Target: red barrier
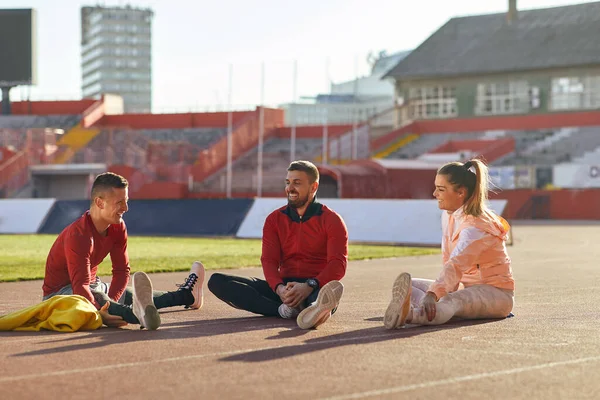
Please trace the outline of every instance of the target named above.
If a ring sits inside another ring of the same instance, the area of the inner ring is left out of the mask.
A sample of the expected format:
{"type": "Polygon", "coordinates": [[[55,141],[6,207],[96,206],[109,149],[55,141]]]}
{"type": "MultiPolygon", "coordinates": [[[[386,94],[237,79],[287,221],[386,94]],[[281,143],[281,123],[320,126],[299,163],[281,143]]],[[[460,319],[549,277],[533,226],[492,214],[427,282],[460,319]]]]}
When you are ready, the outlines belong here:
{"type": "Polygon", "coordinates": [[[29,165],[28,154],[24,151],[20,151],[4,162],[0,164],[0,198],[5,197],[10,197],[10,195],[24,186],[29,181],[29,165]]]}
{"type": "Polygon", "coordinates": [[[188,190],[187,184],[172,182],[152,182],[144,185],[130,197],[137,199],[180,199],[187,198],[188,190]]]}
{"type": "Polygon", "coordinates": [[[77,115],[82,113],[93,104],[97,101],[93,99],[81,99],[83,100],[63,101],[25,101],[11,102],[11,113],[15,115],[77,115]]]}
{"type": "Polygon", "coordinates": [[[558,220],[600,220],[600,189],[577,189],[543,190],[519,189],[515,190],[505,190],[491,196],[490,197],[494,199],[503,199],[508,200],[506,215],[508,219],[531,219],[534,213],[539,213],[532,207],[536,207],[531,202],[534,197],[542,198],[546,198],[547,202],[545,219],[558,220]]]}
{"type": "Polygon", "coordinates": [[[432,198],[436,169],[404,169],[386,168],[373,161],[367,160],[360,160],[343,166],[331,167],[319,166],[320,173],[330,177],[335,181],[338,187],[338,192],[341,198],[380,198],[403,199],[428,199],[432,198]]]}
{"type": "Polygon", "coordinates": [[[465,150],[474,152],[485,160],[490,163],[514,151],[515,149],[515,139],[511,137],[507,138],[492,140],[451,140],[428,152],[429,154],[442,153],[453,153],[465,150]]]}
{"type": "MultiPolygon", "coordinates": [[[[216,113],[197,113],[175,114],[137,114],[107,115],[99,121],[98,125],[107,126],[115,126],[128,127],[134,129],[178,129],[198,127],[227,127],[228,121],[228,112],[218,112],[216,113]]],[[[255,111],[232,112],[234,126],[250,115],[255,111]]]]}

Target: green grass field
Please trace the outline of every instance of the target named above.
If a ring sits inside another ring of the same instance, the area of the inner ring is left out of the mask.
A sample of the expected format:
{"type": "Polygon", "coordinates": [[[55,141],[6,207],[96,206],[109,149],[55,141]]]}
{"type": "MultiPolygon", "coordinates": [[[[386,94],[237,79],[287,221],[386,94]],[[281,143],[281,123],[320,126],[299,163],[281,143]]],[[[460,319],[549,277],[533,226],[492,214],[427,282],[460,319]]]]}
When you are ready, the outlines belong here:
{"type": "MultiPolygon", "coordinates": [[[[260,266],[261,240],[222,238],[182,238],[160,237],[129,237],[128,249],[132,271],[159,272],[187,271],[194,260],[201,260],[207,269],[221,269],[260,266]]],[[[43,279],[46,256],[57,235],[0,235],[0,282],[5,281],[43,279]]],[[[438,249],[371,245],[349,244],[349,260],[359,260],[433,254],[439,253],[438,249]]],[[[110,256],[100,266],[100,275],[110,275],[110,256]]]]}

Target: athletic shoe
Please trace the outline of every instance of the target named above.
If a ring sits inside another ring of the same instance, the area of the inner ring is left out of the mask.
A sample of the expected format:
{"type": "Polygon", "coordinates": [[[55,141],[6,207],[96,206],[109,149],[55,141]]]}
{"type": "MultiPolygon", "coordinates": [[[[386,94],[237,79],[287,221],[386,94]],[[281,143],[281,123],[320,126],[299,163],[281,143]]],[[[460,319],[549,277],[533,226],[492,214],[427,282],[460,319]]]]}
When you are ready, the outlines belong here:
{"type": "Polygon", "coordinates": [[[281,318],[286,319],[291,319],[295,318],[299,315],[300,311],[300,307],[293,308],[283,303],[278,307],[278,312],[281,318]]]}
{"type": "Polygon", "coordinates": [[[205,277],[205,269],[203,265],[200,261],[195,261],[192,265],[189,275],[184,283],[178,286],[180,290],[190,290],[193,296],[194,300],[192,304],[184,308],[199,309],[203,306],[203,285],[205,277]]]}
{"type": "Polygon", "coordinates": [[[331,317],[332,313],[338,306],[343,293],[343,284],[338,281],[331,281],[321,288],[318,294],[317,299],[314,303],[303,310],[297,317],[297,324],[302,329],[306,329],[315,328],[327,321],[331,317]]]}
{"type": "Polygon", "coordinates": [[[396,329],[404,325],[410,309],[410,301],[412,290],[411,274],[405,273],[401,273],[396,279],[393,285],[392,294],[392,299],[385,313],[384,320],[384,324],[387,329],[396,329]]]}
{"type": "Polygon", "coordinates": [[[140,328],[145,328],[151,330],[157,330],[161,323],[161,319],[157,309],[154,304],[153,299],[153,288],[150,279],[146,273],[139,271],[134,274],[132,278],[133,298],[132,309],[140,324],[140,328]]]}

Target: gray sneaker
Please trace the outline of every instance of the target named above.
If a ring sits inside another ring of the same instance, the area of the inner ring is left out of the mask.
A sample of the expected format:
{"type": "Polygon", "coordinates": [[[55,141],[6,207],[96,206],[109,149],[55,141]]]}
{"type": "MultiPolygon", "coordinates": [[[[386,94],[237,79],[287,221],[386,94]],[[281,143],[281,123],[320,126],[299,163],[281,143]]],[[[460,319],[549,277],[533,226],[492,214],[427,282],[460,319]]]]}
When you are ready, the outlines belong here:
{"type": "Polygon", "coordinates": [[[291,319],[296,318],[299,314],[301,309],[297,308],[293,308],[283,303],[279,306],[278,311],[280,316],[284,319],[291,319]]]}
{"type": "Polygon", "coordinates": [[[407,273],[401,273],[396,279],[393,285],[392,292],[392,299],[385,313],[384,320],[384,326],[388,329],[396,329],[404,326],[410,310],[410,301],[412,290],[412,286],[411,275],[407,273]]]}
{"type": "Polygon", "coordinates": [[[132,276],[133,298],[132,309],[134,314],[140,322],[140,328],[145,328],[149,330],[157,330],[161,323],[161,319],[158,311],[153,301],[153,288],[150,279],[146,273],[139,271],[132,276]]]}
{"type": "Polygon", "coordinates": [[[315,328],[325,322],[331,317],[332,313],[339,305],[343,292],[344,287],[342,283],[338,281],[331,281],[321,288],[318,294],[317,299],[314,303],[303,310],[297,317],[297,324],[302,329],[308,329],[315,328]]]}

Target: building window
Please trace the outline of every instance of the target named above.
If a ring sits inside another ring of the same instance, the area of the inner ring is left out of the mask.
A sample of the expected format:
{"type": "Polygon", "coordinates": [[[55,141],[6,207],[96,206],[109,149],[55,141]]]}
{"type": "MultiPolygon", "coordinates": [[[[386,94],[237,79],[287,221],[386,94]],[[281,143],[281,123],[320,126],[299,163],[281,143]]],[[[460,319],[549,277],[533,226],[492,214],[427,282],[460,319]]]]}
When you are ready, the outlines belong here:
{"type": "Polygon", "coordinates": [[[514,114],[521,113],[527,113],[530,109],[529,83],[525,81],[510,81],[512,82],[490,83],[486,83],[478,84],[477,93],[476,114],[481,115],[514,114]]]}
{"type": "Polygon", "coordinates": [[[455,87],[435,86],[429,86],[427,87],[421,87],[411,88],[409,92],[409,99],[411,119],[428,119],[445,118],[457,116],[457,105],[455,91],[455,87]]]}
{"type": "Polygon", "coordinates": [[[551,110],[557,110],[588,109],[596,108],[600,108],[600,76],[588,76],[586,77],[568,77],[554,78],[552,81],[552,89],[551,110]]]}

